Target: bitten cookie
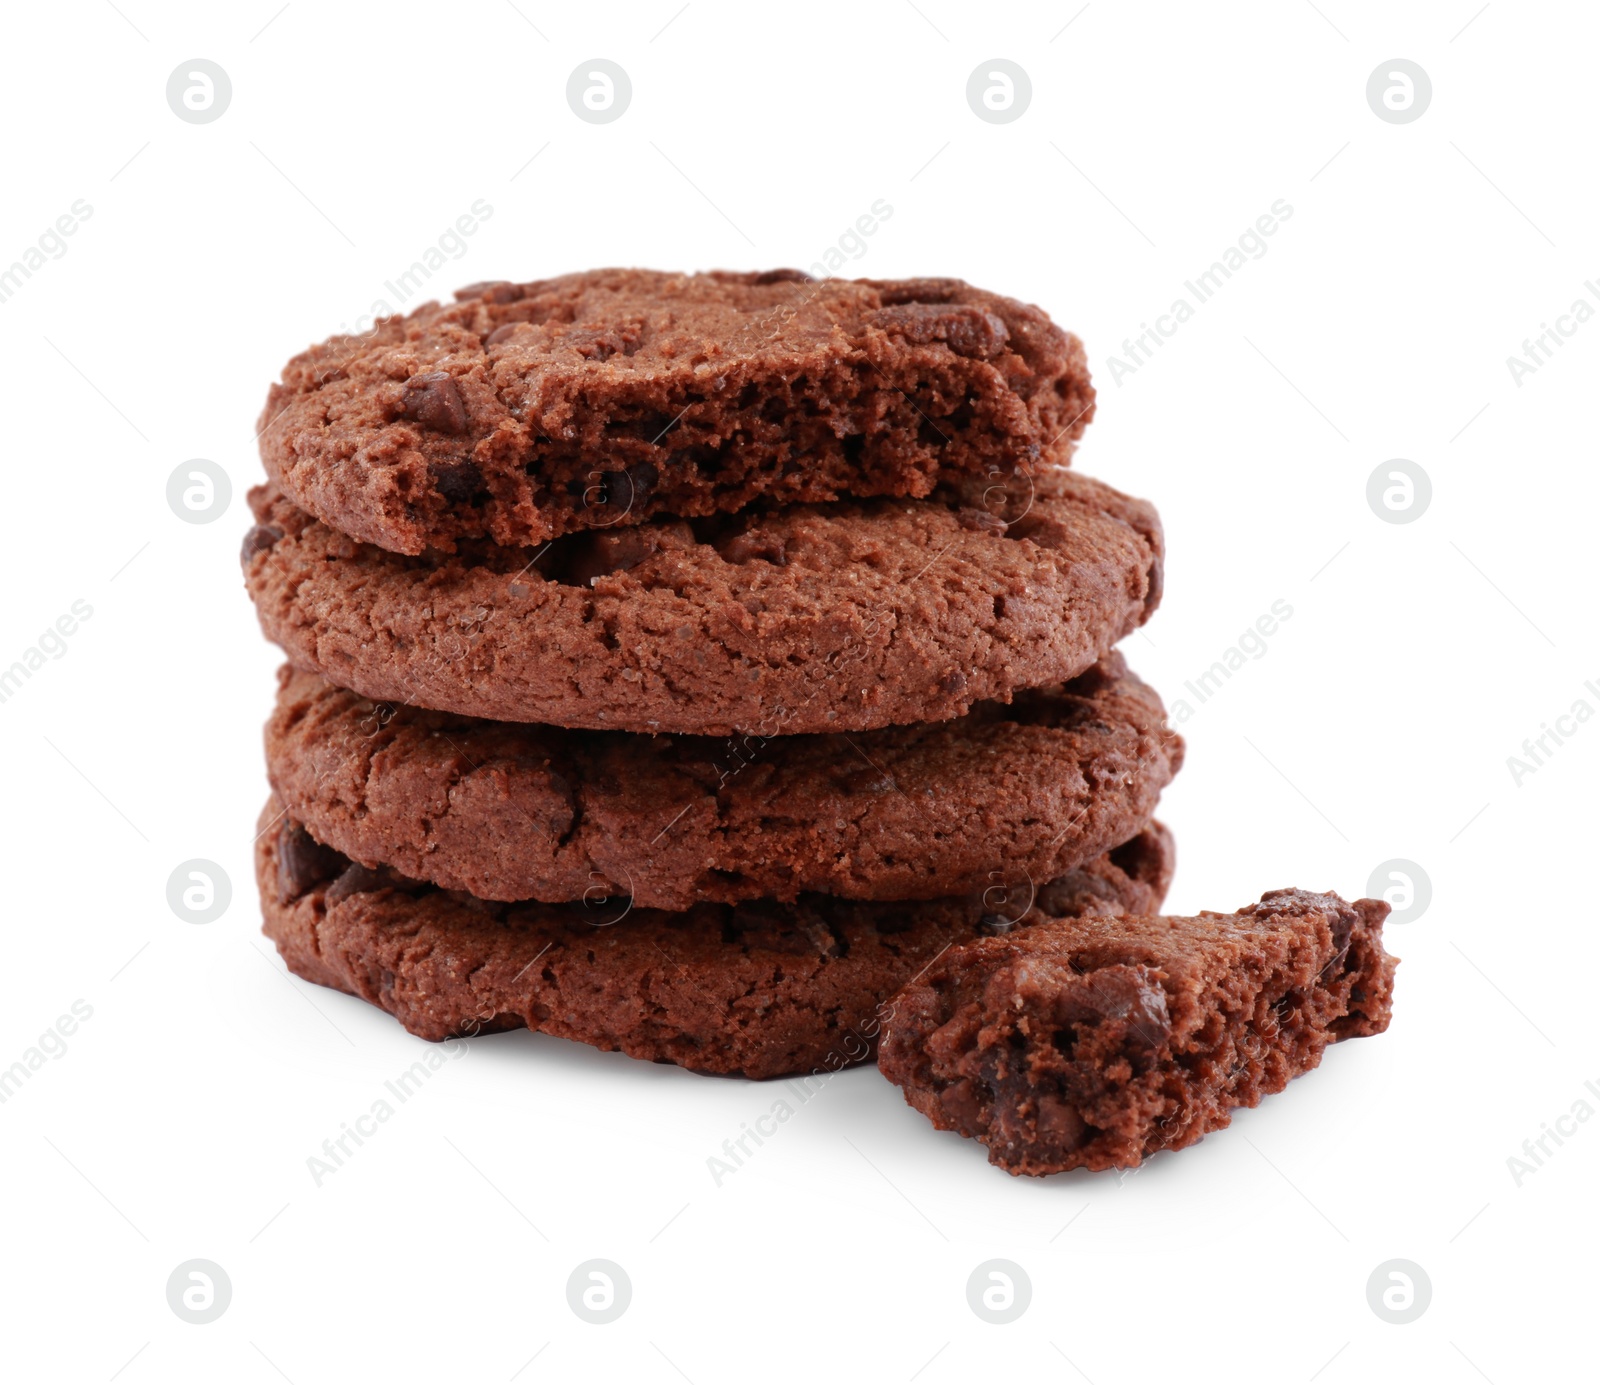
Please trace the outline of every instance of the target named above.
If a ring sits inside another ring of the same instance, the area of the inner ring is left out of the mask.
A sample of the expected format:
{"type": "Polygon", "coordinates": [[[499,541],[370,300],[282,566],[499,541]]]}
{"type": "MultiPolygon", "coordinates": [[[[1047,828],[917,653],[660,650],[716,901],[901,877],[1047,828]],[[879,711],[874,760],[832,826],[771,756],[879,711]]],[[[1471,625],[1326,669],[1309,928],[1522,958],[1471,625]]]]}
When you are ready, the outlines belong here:
{"type": "MultiPolygon", "coordinates": [[[[883,1023],[886,1000],[952,944],[1014,926],[1003,899],[959,898],[917,903],[852,903],[811,894],[792,904],[700,905],[682,914],[627,907],[627,901],[597,900],[565,906],[492,904],[356,865],[313,839],[273,801],[262,815],[256,865],[266,929],[291,970],[307,980],[346,991],[390,1012],[412,1033],[431,1040],[524,1027],[701,1071],[761,1078],[830,1071],[871,1058],[883,1023]]],[[[1043,889],[1015,909],[1024,924],[1053,912],[1103,916],[1158,908],[1171,876],[1172,850],[1166,830],[1154,824],[1131,842],[1043,889]]]]}
{"type": "Polygon", "coordinates": [[[1232,915],[1058,920],[953,948],[896,997],[880,1053],[880,1069],[935,1126],[974,1138],[988,1146],[990,1161],[1017,1175],[1134,1166],[1159,1149],[1181,1149],[1229,1123],[1232,1107],[1251,1106],[1318,1064],[1328,1042],[1387,1029],[1397,960],[1384,952],[1380,933],[1389,905],[1367,898],[1348,904],[1336,895],[1283,889],[1232,915]]]}
{"type": "Polygon", "coordinates": [[[320,840],[370,867],[384,862],[406,874],[486,899],[564,902],[595,895],[631,895],[635,905],[681,911],[700,901],[793,900],[804,891],[878,900],[928,899],[986,889],[998,881],[1052,880],[1136,834],[1182,761],[1183,741],[1167,728],[1160,698],[1113,654],[1071,683],[1020,694],[1012,704],[982,703],[958,720],[857,734],[760,738],[650,737],[481,720],[369,700],[285,666],[265,739],[269,780],[288,810],[320,840]]]}
{"type": "Polygon", "coordinates": [[[427,304],[407,316],[383,319],[365,335],[337,337],[290,360],[257,425],[265,469],[296,503],[345,534],[410,555],[479,535],[514,547],[582,529],[636,523],[662,513],[685,517],[734,512],[762,497],[776,503],[829,501],[846,496],[926,496],[939,479],[1066,459],[1094,410],[1083,346],[1035,308],[952,279],[811,281],[797,272],[684,274],[611,268],[527,284],[485,283],[458,291],[455,305],[427,304]]]}
{"type": "Polygon", "coordinates": [[[406,702],[479,717],[601,729],[724,735],[740,729],[765,736],[858,730],[961,716],[975,703],[1077,676],[1147,618],[1160,598],[1163,544],[1154,509],[1068,470],[1051,483],[1056,494],[1027,496],[1002,518],[961,492],[932,499],[804,505],[689,522],[677,519],[556,540],[536,553],[478,542],[412,559],[356,542],[312,518],[270,487],[251,492],[257,524],[246,537],[241,561],[264,630],[298,666],[379,701],[406,702]]]}

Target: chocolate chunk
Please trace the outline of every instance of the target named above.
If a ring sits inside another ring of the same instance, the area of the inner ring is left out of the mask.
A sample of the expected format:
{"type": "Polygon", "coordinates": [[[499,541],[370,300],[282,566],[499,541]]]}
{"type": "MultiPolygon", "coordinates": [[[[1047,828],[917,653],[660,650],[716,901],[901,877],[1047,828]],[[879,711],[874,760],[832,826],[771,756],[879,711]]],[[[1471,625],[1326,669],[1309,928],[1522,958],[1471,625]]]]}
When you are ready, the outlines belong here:
{"type": "Polygon", "coordinates": [[[991,913],[983,915],[979,920],[976,928],[981,935],[997,937],[1007,935],[1016,925],[1017,921],[1004,915],[991,913]]]}
{"type": "MultiPolygon", "coordinates": [[[[1333,951],[1323,969],[1325,973],[1330,971],[1341,961],[1345,959],[1358,918],[1356,910],[1340,899],[1341,908],[1330,916],[1328,921],[1333,951]]],[[[1268,891],[1253,909],[1269,915],[1275,908],[1292,903],[1296,892],[1292,890],[1268,891]]]]}
{"type": "Polygon", "coordinates": [[[468,460],[451,463],[435,463],[430,465],[429,470],[435,489],[446,502],[454,505],[474,503],[485,491],[483,472],[475,462],[468,460]]]}
{"type": "Polygon", "coordinates": [[[315,885],[338,875],[348,860],[340,853],[317,842],[300,823],[285,819],[278,834],[277,855],[277,886],[279,902],[284,905],[302,896],[315,885]]]}
{"type": "Polygon", "coordinates": [[[1341,958],[1346,954],[1357,919],[1354,909],[1340,910],[1339,915],[1330,921],[1330,926],[1335,958],[1341,958]]]}
{"type": "Polygon", "coordinates": [[[330,906],[354,894],[374,892],[385,887],[387,883],[383,872],[351,862],[325,891],[325,900],[330,906]]]}
{"type": "Polygon", "coordinates": [[[269,551],[284,535],[284,530],[276,524],[258,525],[254,526],[245,534],[241,548],[240,557],[241,564],[247,566],[252,558],[258,553],[269,551]]]}
{"type": "Polygon", "coordinates": [[[411,377],[405,384],[402,405],[404,416],[428,428],[450,434],[460,433],[466,426],[468,417],[465,405],[455,380],[446,371],[435,371],[411,377]]]}
{"type": "Polygon", "coordinates": [[[613,523],[632,510],[635,502],[648,496],[657,484],[660,471],[651,463],[641,463],[624,470],[592,470],[568,483],[568,493],[581,497],[583,509],[589,512],[603,512],[593,517],[602,525],[613,523]],[[616,518],[610,518],[607,512],[616,512],[616,518]]]}
{"type": "Polygon", "coordinates": [[[940,340],[958,355],[986,360],[1000,352],[1012,336],[1001,317],[973,304],[931,304],[927,302],[908,302],[879,310],[871,320],[884,331],[918,345],[940,340]]]}
{"type": "Polygon", "coordinates": [[[653,463],[644,462],[628,468],[627,473],[634,498],[639,499],[647,497],[655,488],[659,480],[659,470],[653,463]]]}
{"type": "Polygon", "coordinates": [[[870,325],[917,345],[943,341],[957,355],[986,359],[997,354],[1010,338],[1004,320],[992,312],[975,306],[909,302],[878,309],[868,320],[870,325]]]}
{"type": "Polygon", "coordinates": [[[662,551],[694,547],[695,540],[688,524],[682,521],[671,521],[648,526],[589,531],[577,538],[567,565],[567,580],[578,585],[587,585],[596,578],[635,567],[662,551]]]}
{"type": "Polygon", "coordinates": [[[583,491],[584,506],[597,509],[604,508],[614,509],[625,514],[631,509],[634,498],[633,479],[627,471],[605,470],[590,474],[592,484],[583,491]]]}
{"type": "Polygon", "coordinates": [[[1064,987],[1055,1002],[1054,1017],[1060,1027],[1114,1026],[1113,1038],[1124,1053],[1147,1059],[1164,1045],[1171,1030],[1165,994],[1152,968],[1117,965],[1095,969],[1075,983],[1064,987]]]}
{"type": "Polygon", "coordinates": [[[797,282],[811,282],[811,276],[797,269],[781,268],[763,272],[756,275],[752,281],[755,285],[762,286],[778,283],[797,282]]]}
{"type": "Polygon", "coordinates": [[[491,347],[514,336],[518,330],[526,324],[519,322],[510,322],[501,325],[489,333],[484,339],[484,347],[491,347]]]}

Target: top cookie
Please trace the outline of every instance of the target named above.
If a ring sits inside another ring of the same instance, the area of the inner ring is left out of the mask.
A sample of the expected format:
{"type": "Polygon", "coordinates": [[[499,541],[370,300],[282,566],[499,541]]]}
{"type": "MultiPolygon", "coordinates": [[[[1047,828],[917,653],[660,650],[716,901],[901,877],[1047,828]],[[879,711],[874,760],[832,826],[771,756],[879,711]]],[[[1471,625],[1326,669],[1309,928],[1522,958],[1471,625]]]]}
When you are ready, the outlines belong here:
{"type": "Polygon", "coordinates": [[[525,284],[489,283],[458,290],[456,302],[382,320],[363,335],[335,337],[296,356],[271,391],[258,428],[263,464],[288,497],[335,529],[398,553],[451,548],[457,538],[488,537],[503,545],[530,545],[576,530],[635,523],[664,512],[686,518],[739,510],[760,495],[781,503],[830,501],[845,496],[926,496],[939,480],[1065,461],[1094,411],[1083,345],[1034,307],[948,279],[812,281],[798,271],[686,274],[612,268],[525,284]]]}

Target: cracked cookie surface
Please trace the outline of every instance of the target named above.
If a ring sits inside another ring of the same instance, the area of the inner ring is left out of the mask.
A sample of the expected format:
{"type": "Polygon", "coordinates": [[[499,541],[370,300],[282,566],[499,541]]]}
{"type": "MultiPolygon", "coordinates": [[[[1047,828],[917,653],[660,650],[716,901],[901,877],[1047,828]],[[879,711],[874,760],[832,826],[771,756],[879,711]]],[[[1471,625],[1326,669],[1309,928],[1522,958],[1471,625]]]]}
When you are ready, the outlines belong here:
{"type": "Polygon", "coordinates": [[[942,479],[1067,460],[1095,407],[1083,346],[1036,308],[950,279],[812,281],[795,271],[689,274],[608,268],[525,284],[485,283],[458,290],[456,302],[381,320],[365,335],[335,337],[294,357],[271,390],[257,429],[266,471],[297,504],[345,534],[411,555],[476,536],[518,547],[586,528],[636,524],[663,513],[689,517],[736,511],[761,498],[776,503],[826,502],[845,496],[925,496],[942,479]]]}

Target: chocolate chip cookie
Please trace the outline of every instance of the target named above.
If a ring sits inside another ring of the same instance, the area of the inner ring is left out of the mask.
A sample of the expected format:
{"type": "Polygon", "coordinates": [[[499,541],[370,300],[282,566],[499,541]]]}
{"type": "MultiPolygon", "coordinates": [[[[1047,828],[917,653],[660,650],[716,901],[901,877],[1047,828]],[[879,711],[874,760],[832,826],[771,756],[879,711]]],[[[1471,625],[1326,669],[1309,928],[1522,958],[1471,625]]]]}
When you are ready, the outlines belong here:
{"type": "Polygon", "coordinates": [[[1052,921],[951,948],[896,997],[880,1053],[880,1068],[937,1127],[975,1138],[987,1146],[991,1162],[1019,1175],[1132,1166],[1161,1149],[1181,1149],[1229,1123],[1232,1108],[1253,1105],[1318,1064],[1328,1043],[1387,1029],[1397,960],[1383,951],[1381,931],[1390,906],[1369,898],[1347,903],[1336,895],[1283,889],[1234,914],[1052,921]]]}
{"type": "Polygon", "coordinates": [[[258,524],[246,537],[241,559],[263,628],[295,665],[369,697],[482,717],[598,729],[724,735],[740,730],[764,736],[859,730],[960,716],[976,703],[1077,676],[1147,618],[1160,596],[1163,544],[1154,509],[1076,472],[1062,471],[1047,493],[1000,501],[1001,514],[956,488],[931,499],[800,505],[697,521],[659,520],[626,529],[570,535],[531,553],[478,540],[411,558],[355,541],[307,515],[270,486],[250,493],[258,524]]]}
{"type": "Polygon", "coordinates": [[[716,738],[577,731],[485,720],[372,701],[285,666],[265,738],[268,774],[277,796],[317,839],[370,866],[383,861],[406,874],[486,899],[566,902],[591,894],[631,896],[636,906],[683,911],[699,901],[794,900],[804,891],[880,900],[928,899],[989,888],[998,881],[1050,881],[1131,837],[1153,813],[1160,792],[1181,764],[1183,742],[1167,728],[1161,700],[1113,654],[1070,683],[1019,694],[1013,704],[981,703],[959,720],[846,735],[716,738]]]}
{"type": "Polygon", "coordinates": [[[915,903],[854,903],[808,894],[793,903],[701,904],[677,914],[629,906],[626,900],[598,899],[567,905],[489,903],[355,863],[316,841],[273,800],[262,816],[256,868],[266,929],[291,970],[307,980],[346,991],[390,1012],[412,1033],[431,1040],[524,1027],[702,1071],[764,1078],[832,1071],[872,1057],[892,996],[952,944],[1067,913],[1098,917],[1158,908],[1171,873],[1171,840],[1158,825],[1005,911],[1009,901],[981,895],[915,903]]]}
{"type": "Polygon", "coordinates": [[[1038,309],[951,279],[812,281],[797,272],[685,274],[613,268],[523,284],[496,282],[463,288],[452,305],[427,304],[406,316],[383,319],[367,334],[334,338],[293,358],[270,393],[257,430],[265,469],[293,501],[337,530],[396,552],[416,554],[479,535],[509,546],[531,545],[576,530],[634,524],[663,513],[685,518],[738,511],[758,499],[779,503],[832,501],[846,496],[926,496],[939,480],[1066,459],[1094,410],[1083,346],[1038,309]]]}

